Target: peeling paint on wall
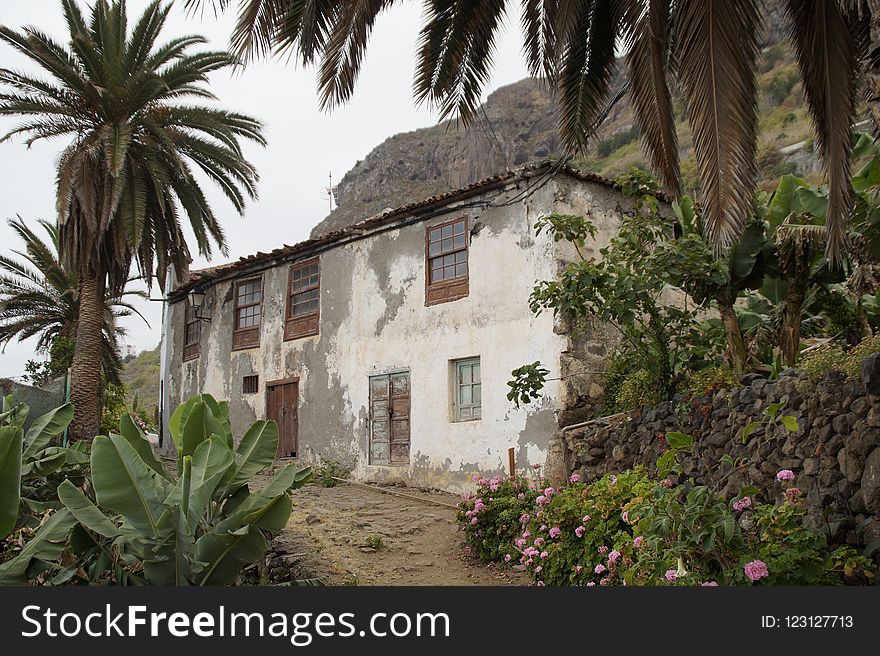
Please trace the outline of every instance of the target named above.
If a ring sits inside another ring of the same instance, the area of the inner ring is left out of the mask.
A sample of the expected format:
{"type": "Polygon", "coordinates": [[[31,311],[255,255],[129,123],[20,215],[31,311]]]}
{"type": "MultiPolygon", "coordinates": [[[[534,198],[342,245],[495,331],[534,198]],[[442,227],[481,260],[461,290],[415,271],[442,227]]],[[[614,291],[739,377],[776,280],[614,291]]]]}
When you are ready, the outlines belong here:
{"type": "Polygon", "coordinates": [[[396,480],[458,492],[470,488],[472,473],[501,473],[507,469],[508,448],[516,448],[518,468],[543,463],[565,407],[580,391],[558,379],[588,352],[590,364],[605,356],[596,344],[574,350],[566,331],[558,332],[552,313],[533,316],[527,302],[536,281],[556,277],[561,264],[574,257],[546,234],[535,237],[532,223],[540,216],[554,212],[589,213],[599,229],[599,244],[606,243],[618,224],[621,195],[599,184],[559,176],[525,197],[514,183],[500,195],[472,198],[465,204],[451,205],[425,221],[404,217],[399,224],[321,252],[320,334],[287,342],[282,339],[290,261],[241,274],[241,278],[262,275],[263,293],[260,346],[232,352],[233,280],[220,280],[207,289],[204,311],[212,320],[202,326],[200,358],[182,363],[184,307],[182,301],[169,306],[167,393],[171,409],[189,396],[205,391],[230,402],[230,416],[238,438],[252,421],[267,416],[266,385],[272,381],[299,377],[299,428],[297,457],[308,462],[338,461],[351,468],[357,480],[396,480]],[[376,466],[369,464],[369,376],[392,370],[408,370],[411,376],[410,465],[376,466]],[[479,230],[469,236],[469,296],[460,300],[425,307],[425,229],[463,215],[479,230]],[[479,356],[482,373],[482,417],[479,421],[452,422],[450,361],[479,356]],[[535,405],[516,409],[506,398],[511,370],[539,359],[551,372],[542,401],[535,405]],[[242,377],[257,374],[260,382],[257,394],[242,394],[242,377]]]}

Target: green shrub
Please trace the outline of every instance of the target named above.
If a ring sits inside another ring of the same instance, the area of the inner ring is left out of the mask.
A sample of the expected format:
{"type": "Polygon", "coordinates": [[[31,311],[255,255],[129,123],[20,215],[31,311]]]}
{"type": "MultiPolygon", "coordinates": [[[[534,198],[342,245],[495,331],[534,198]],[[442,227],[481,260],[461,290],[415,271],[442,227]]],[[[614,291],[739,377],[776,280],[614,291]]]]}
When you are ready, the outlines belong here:
{"type": "Polygon", "coordinates": [[[689,372],[683,386],[683,391],[688,391],[700,396],[710,396],[722,389],[729,389],[739,385],[739,378],[729,365],[724,364],[689,372]]]}
{"type": "Polygon", "coordinates": [[[660,401],[660,394],[655,376],[649,370],[641,369],[625,376],[619,387],[614,404],[618,411],[626,411],[635,410],[644,406],[654,405],[660,401]]]}
{"type": "Polygon", "coordinates": [[[543,485],[543,479],[537,474],[533,480],[520,476],[512,478],[497,476],[490,479],[484,478],[479,479],[476,495],[465,495],[459,506],[457,521],[464,531],[467,543],[481,559],[488,561],[512,560],[512,544],[520,529],[520,518],[534,511],[535,503],[540,493],[537,489],[543,485]]]}
{"type": "Polygon", "coordinates": [[[802,359],[797,366],[805,373],[800,385],[802,392],[810,391],[829,371],[839,371],[851,378],[860,378],[861,363],[864,358],[873,353],[880,352],[880,335],[876,335],[863,341],[855,347],[847,350],[836,344],[825,345],[811,352],[802,359]]]}
{"type": "Polygon", "coordinates": [[[350,469],[338,462],[334,461],[329,461],[322,464],[317,471],[317,482],[324,487],[335,487],[340,482],[336,479],[347,479],[350,473],[350,469]]]}

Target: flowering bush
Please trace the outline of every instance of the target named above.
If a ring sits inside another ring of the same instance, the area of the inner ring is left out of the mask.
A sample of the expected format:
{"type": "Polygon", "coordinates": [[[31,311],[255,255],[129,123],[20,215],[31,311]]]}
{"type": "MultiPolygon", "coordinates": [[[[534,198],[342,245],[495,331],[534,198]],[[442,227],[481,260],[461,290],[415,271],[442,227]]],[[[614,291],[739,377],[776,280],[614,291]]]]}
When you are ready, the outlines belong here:
{"type": "Polygon", "coordinates": [[[505,555],[514,554],[512,543],[520,531],[520,526],[535,512],[536,500],[541,493],[538,488],[543,486],[543,479],[537,473],[533,479],[522,477],[507,478],[499,476],[479,479],[476,495],[466,495],[459,505],[457,520],[464,530],[467,543],[482,560],[504,560],[505,555]]]}
{"type": "Polygon", "coordinates": [[[628,508],[651,490],[652,485],[642,467],[616,475],[606,475],[589,485],[578,482],[559,490],[547,487],[538,499],[539,509],[524,527],[514,545],[519,553],[519,561],[526,566],[536,580],[551,585],[571,585],[610,584],[632,553],[633,527],[628,522],[628,508]]]}

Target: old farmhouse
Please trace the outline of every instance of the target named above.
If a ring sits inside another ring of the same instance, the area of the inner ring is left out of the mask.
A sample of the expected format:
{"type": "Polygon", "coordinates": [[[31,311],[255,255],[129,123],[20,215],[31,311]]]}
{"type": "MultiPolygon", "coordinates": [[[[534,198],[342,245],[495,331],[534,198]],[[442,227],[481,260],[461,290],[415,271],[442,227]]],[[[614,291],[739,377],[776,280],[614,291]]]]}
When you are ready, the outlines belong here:
{"type": "MultiPolygon", "coordinates": [[[[613,336],[600,324],[578,332],[577,340],[550,312],[534,317],[527,301],[536,281],[550,279],[575,255],[568,245],[534,232],[535,219],[554,212],[589,216],[600,231],[595,243],[587,245],[587,258],[607,242],[628,202],[607,179],[548,162],[482,180],[465,188],[391,210],[325,236],[196,272],[168,292],[162,343],[162,410],[165,436],[170,413],[185,398],[203,392],[228,400],[236,436],[258,418],[274,418],[280,426],[279,456],[294,456],[306,462],[338,461],[348,467],[356,480],[399,480],[455,491],[468,488],[472,473],[500,473],[507,468],[509,448],[514,446],[518,468],[552,460],[559,426],[583,419],[602,395],[600,371],[613,336]],[[542,400],[519,409],[506,398],[511,370],[539,359],[551,372],[542,400]]],[[[174,449],[170,439],[163,439],[163,449],[174,449]]]]}

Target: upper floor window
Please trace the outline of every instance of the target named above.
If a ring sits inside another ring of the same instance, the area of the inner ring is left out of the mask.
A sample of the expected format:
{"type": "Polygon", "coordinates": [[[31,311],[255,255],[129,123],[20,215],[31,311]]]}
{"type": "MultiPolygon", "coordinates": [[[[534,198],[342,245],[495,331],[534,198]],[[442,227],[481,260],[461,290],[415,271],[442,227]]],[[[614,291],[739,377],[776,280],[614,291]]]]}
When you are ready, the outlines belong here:
{"type": "Polygon", "coordinates": [[[426,306],[451,301],[468,296],[468,276],[469,272],[468,259],[467,218],[462,217],[446,223],[427,228],[426,241],[426,269],[427,273],[426,306]]]}
{"type": "Polygon", "coordinates": [[[198,357],[200,353],[200,338],[201,322],[192,304],[188,301],[185,302],[184,348],[183,351],[183,359],[188,360],[198,357]]]}
{"type": "Polygon", "coordinates": [[[284,339],[293,339],[318,334],[319,326],[320,300],[320,262],[318,257],[304,262],[295,264],[290,267],[286,318],[284,335],[284,339]]]}
{"type": "Polygon", "coordinates": [[[453,361],[454,388],[453,393],[454,415],[455,421],[469,421],[481,418],[481,384],[480,357],[453,361]]]}
{"type": "Polygon", "coordinates": [[[262,302],[262,278],[254,278],[235,283],[234,331],[233,336],[233,350],[258,346],[259,342],[262,302]]]}

